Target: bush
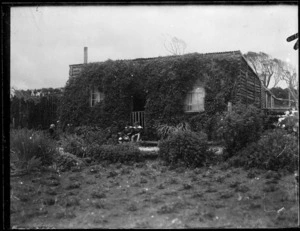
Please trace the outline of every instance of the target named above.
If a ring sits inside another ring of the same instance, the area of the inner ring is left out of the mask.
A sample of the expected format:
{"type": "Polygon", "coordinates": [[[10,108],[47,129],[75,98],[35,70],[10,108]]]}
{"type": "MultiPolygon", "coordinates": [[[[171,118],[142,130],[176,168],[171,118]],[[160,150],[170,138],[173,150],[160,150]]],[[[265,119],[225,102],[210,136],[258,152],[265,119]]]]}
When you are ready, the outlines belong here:
{"type": "Polygon", "coordinates": [[[290,133],[297,135],[299,134],[299,114],[298,112],[292,113],[294,114],[288,112],[287,114],[278,119],[278,127],[284,128],[286,130],[290,133]]]}
{"type": "Polygon", "coordinates": [[[218,120],[219,122],[221,117],[218,111],[214,114],[209,114],[206,112],[202,112],[190,118],[191,127],[194,128],[191,130],[196,131],[201,131],[205,132],[208,136],[208,140],[212,140],[217,141],[221,138],[218,131],[218,120]]]}
{"type": "Polygon", "coordinates": [[[71,168],[76,166],[80,167],[84,165],[84,163],[81,158],[79,158],[76,156],[70,153],[68,153],[62,152],[55,161],[57,166],[59,170],[63,171],[67,171],[71,170],[71,168]]]}
{"type": "Polygon", "coordinates": [[[248,107],[242,104],[238,103],[238,104],[234,106],[232,112],[225,112],[223,116],[219,122],[219,128],[218,130],[224,141],[225,149],[226,149],[227,157],[231,157],[238,151],[247,146],[247,144],[257,141],[260,137],[263,129],[263,124],[262,115],[260,110],[254,106],[250,105],[248,107]]]}
{"type": "Polygon", "coordinates": [[[180,123],[175,126],[171,125],[163,124],[159,125],[156,127],[158,136],[162,139],[164,139],[173,134],[180,131],[191,131],[190,125],[186,122],[182,122],[184,123],[180,123]]]}
{"type": "Polygon", "coordinates": [[[113,129],[109,128],[105,129],[101,129],[95,126],[81,126],[75,128],[75,134],[79,136],[88,144],[98,143],[99,144],[103,144],[107,142],[108,138],[110,138],[112,132],[116,132],[113,129]]]}
{"type": "Polygon", "coordinates": [[[54,156],[57,152],[56,147],[56,143],[41,131],[36,131],[25,129],[18,130],[12,130],[10,133],[10,143],[11,149],[16,155],[19,162],[23,162],[26,165],[30,164],[34,160],[40,160],[42,165],[48,165],[52,164],[54,156]]]}
{"type": "Polygon", "coordinates": [[[191,167],[201,166],[206,162],[207,157],[210,152],[208,151],[207,136],[205,133],[197,133],[189,131],[178,131],[170,136],[166,139],[159,142],[159,155],[162,160],[169,164],[173,165],[181,162],[185,165],[191,167]]]}
{"type": "Polygon", "coordinates": [[[112,163],[121,163],[134,161],[132,162],[138,162],[142,160],[142,158],[141,153],[139,149],[135,144],[131,143],[122,143],[124,144],[110,145],[101,145],[95,144],[91,146],[88,147],[87,152],[87,156],[92,158],[97,161],[108,161],[112,163]]]}
{"type": "Polygon", "coordinates": [[[83,138],[82,137],[75,134],[68,134],[61,138],[61,146],[64,150],[64,152],[67,152],[77,156],[78,157],[84,157],[87,146],[87,144],[83,138]]]}
{"type": "Polygon", "coordinates": [[[62,147],[63,147],[65,152],[68,152],[73,154],[79,157],[83,157],[85,156],[87,152],[86,151],[89,146],[94,146],[111,143],[115,140],[115,144],[117,142],[117,138],[113,138],[111,134],[115,131],[113,129],[112,132],[110,128],[105,129],[101,129],[96,127],[86,126],[79,126],[81,127],[76,127],[74,130],[74,134],[68,134],[63,137],[61,137],[61,141],[62,147]]]}
{"type": "Polygon", "coordinates": [[[285,169],[291,172],[297,170],[297,165],[299,156],[298,151],[298,145],[297,138],[286,131],[281,129],[273,129],[275,130],[265,132],[262,137],[258,142],[249,144],[248,146],[238,152],[237,155],[230,159],[230,164],[237,166],[235,167],[242,166],[248,168],[256,167],[257,168],[276,171],[281,169],[285,169]]]}

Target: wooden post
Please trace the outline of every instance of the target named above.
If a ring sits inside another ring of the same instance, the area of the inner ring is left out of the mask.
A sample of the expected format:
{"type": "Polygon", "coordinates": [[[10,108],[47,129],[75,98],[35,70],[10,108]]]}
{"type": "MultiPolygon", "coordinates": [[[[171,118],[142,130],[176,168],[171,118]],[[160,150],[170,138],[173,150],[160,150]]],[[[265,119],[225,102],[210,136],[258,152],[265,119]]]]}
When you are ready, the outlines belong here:
{"type": "Polygon", "coordinates": [[[19,113],[18,126],[22,125],[21,124],[21,99],[19,99],[19,113]]]}
{"type": "Polygon", "coordinates": [[[246,105],[248,108],[248,67],[247,65],[246,76],[246,105]]]}
{"type": "Polygon", "coordinates": [[[273,108],[274,104],[274,99],[271,94],[271,108],[273,108]]]}
{"type": "Polygon", "coordinates": [[[290,99],[291,101],[290,96],[290,91],[288,91],[289,103],[288,105],[290,109],[291,106],[291,102],[290,99]]]}
{"type": "Polygon", "coordinates": [[[228,102],[228,112],[231,112],[232,110],[232,103],[230,102],[228,102]]]}
{"type": "Polygon", "coordinates": [[[254,82],[254,103],[256,106],[256,84],[255,84],[256,82],[256,78],[255,77],[253,78],[254,82]]]}
{"type": "Polygon", "coordinates": [[[143,128],[145,131],[147,133],[146,121],[145,123],[146,119],[146,112],[144,111],[143,121],[144,125],[143,123],[143,128]]]}

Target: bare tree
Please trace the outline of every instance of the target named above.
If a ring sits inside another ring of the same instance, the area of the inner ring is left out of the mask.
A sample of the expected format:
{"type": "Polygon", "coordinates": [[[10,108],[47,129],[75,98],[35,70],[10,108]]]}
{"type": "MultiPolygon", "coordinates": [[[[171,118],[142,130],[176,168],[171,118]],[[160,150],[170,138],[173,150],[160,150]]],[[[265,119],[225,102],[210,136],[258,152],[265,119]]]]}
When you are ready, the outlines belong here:
{"type": "Polygon", "coordinates": [[[277,59],[274,59],[267,54],[262,52],[257,53],[253,52],[248,52],[248,53],[244,55],[249,64],[253,69],[259,77],[267,89],[268,87],[269,89],[270,85],[271,79],[274,79],[274,83],[272,87],[276,87],[279,82],[281,81],[279,73],[280,71],[278,64],[277,59]]]}
{"type": "Polygon", "coordinates": [[[170,53],[173,55],[180,55],[184,54],[185,50],[187,46],[184,40],[180,39],[176,37],[168,38],[170,39],[165,39],[164,44],[165,49],[170,53]]]}
{"type": "Polygon", "coordinates": [[[287,85],[288,90],[291,97],[294,101],[296,106],[297,111],[298,110],[299,86],[299,82],[297,73],[295,68],[291,65],[290,64],[280,60],[276,60],[278,64],[280,77],[280,80],[285,82],[287,85]]]}

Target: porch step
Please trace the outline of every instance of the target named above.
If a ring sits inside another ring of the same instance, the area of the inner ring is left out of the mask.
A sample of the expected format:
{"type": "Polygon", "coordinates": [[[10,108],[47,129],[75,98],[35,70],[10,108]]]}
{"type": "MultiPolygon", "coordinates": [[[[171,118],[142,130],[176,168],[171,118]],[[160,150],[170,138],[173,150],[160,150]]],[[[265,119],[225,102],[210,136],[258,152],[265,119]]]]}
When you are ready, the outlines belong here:
{"type": "Polygon", "coordinates": [[[156,146],[140,146],[139,149],[141,152],[142,156],[146,159],[156,159],[158,156],[159,148],[156,146]]]}
{"type": "Polygon", "coordinates": [[[142,146],[138,148],[141,149],[139,150],[146,152],[158,152],[159,150],[159,148],[157,147],[152,147],[146,146],[148,147],[142,146]]]}

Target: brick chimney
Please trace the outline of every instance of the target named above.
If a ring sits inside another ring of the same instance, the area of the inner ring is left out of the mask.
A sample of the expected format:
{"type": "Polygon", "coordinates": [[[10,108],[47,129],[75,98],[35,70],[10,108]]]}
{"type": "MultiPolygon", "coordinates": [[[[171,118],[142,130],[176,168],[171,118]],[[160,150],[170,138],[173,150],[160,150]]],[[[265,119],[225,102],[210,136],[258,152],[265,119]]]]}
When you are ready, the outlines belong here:
{"type": "Polygon", "coordinates": [[[84,47],[84,64],[87,64],[88,58],[88,47],[84,47]]]}

